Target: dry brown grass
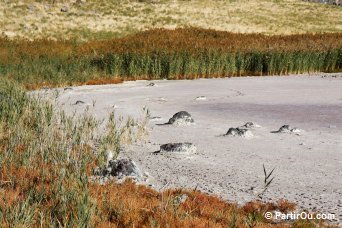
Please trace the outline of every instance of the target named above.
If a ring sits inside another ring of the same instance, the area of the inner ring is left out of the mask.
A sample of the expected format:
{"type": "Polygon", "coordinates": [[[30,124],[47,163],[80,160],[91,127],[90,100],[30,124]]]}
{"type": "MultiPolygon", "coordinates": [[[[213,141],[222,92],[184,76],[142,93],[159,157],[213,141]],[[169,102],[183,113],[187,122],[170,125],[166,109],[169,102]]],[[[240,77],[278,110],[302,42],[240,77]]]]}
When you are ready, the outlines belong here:
{"type": "Polygon", "coordinates": [[[87,1],[82,4],[74,4],[70,1],[59,1],[55,4],[48,4],[53,1],[17,0],[0,2],[0,14],[1,20],[0,27],[3,34],[10,37],[18,36],[30,39],[46,37],[55,39],[72,37],[82,40],[110,38],[121,36],[153,28],[171,28],[191,26],[241,33],[288,34],[327,32],[342,32],[342,12],[340,8],[333,5],[315,4],[298,0],[272,0],[210,1],[206,0],[178,1],[165,0],[157,1],[139,1],[125,0],[115,1],[97,0],[87,1]],[[65,5],[70,9],[67,13],[60,12],[60,8],[65,5]]]}
{"type": "MultiPolygon", "coordinates": [[[[121,227],[135,226],[142,227],[169,227],[227,227],[227,225],[238,227],[247,227],[246,220],[246,216],[251,213],[255,213],[259,216],[256,220],[256,227],[266,227],[275,226],[268,223],[263,217],[264,212],[278,209],[278,204],[268,203],[262,203],[257,201],[248,203],[242,208],[232,203],[225,202],[214,196],[210,196],[197,191],[190,191],[179,189],[162,192],[158,192],[144,186],[138,186],[129,181],[120,185],[116,184],[110,184],[106,186],[94,185],[90,185],[90,191],[97,203],[101,216],[94,219],[100,227],[112,226],[121,227]],[[187,199],[181,203],[177,203],[177,198],[183,195],[187,195],[187,199]]],[[[283,227],[287,224],[279,224],[278,227],[283,227]]]]}

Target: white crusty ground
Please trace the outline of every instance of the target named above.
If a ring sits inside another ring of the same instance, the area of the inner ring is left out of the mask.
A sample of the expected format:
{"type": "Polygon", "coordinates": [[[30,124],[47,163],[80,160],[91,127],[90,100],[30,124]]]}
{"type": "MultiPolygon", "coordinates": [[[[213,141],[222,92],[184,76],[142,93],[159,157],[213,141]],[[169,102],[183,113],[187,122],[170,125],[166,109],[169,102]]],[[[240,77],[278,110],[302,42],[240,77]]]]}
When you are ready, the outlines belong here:
{"type": "Polygon", "coordinates": [[[96,101],[95,106],[90,105],[91,111],[99,118],[105,118],[113,109],[119,115],[140,117],[144,106],[148,107],[152,115],[163,118],[148,122],[150,136],[148,143],[138,143],[128,147],[120,156],[132,158],[142,170],[150,173],[149,183],[158,189],[165,187],[179,187],[199,190],[220,196],[224,199],[241,203],[255,199],[257,192],[261,190],[264,176],[262,167],[263,163],[269,171],[275,167],[274,174],[275,178],[269,189],[265,194],[264,200],[276,200],[285,198],[296,203],[301,207],[324,213],[335,213],[337,219],[342,220],[342,74],[327,75],[318,74],[314,75],[230,78],[220,79],[204,79],[189,81],[154,81],[158,86],[146,86],[149,82],[145,81],[129,82],[119,85],[89,86],[76,87],[71,90],[61,91],[59,101],[67,112],[82,112],[86,106],[96,101]],[[191,142],[198,148],[195,155],[174,155],[152,154],[162,144],[172,142],[191,142]],[[252,129],[254,137],[249,139],[237,137],[223,137],[229,128],[244,125],[247,121],[255,122],[263,127],[252,129]],[[195,121],[194,125],[181,127],[162,125],[177,112],[182,110],[190,112],[195,121]],[[305,130],[301,135],[270,133],[285,124],[305,130]],[[78,100],[83,100],[85,104],[73,105],[78,100]],[[200,96],[205,96],[207,100],[195,100],[200,96]]]}

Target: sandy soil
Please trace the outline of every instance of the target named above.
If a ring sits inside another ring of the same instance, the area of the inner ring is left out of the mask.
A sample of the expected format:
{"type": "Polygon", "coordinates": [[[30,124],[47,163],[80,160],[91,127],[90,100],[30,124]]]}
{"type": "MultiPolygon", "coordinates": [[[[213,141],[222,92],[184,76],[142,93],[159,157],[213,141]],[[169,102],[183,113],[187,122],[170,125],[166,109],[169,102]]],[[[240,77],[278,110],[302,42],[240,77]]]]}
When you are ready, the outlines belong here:
{"type": "Polygon", "coordinates": [[[144,106],[149,108],[152,117],[159,116],[162,120],[149,122],[150,137],[147,143],[138,143],[126,148],[120,156],[134,159],[142,170],[148,172],[150,176],[148,183],[159,189],[163,187],[180,187],[200,190],[217,195],[225,199],[241,203],[255,199],[257,193],[263,188],[263,163],[269,171],[274,168],[275,179],[264,196],[264,200],[277,200],[283,198],[296,202],[299,206],[324,213],[335,213],[337,219],[342,220],[342,77],[342,73],[323,77],[316,75],[273,77],[254,77],[215,79],[205,79],[190,81],[154,81],[157,86],[147,86],[147,81],[129,82],[119,85],[91,86],[76,87],[71,90],[62,91],[59,100],[68,112],[82,112],[87,104],[97,103],[90,109],[99,118],[106,118],[115,105],[116,114],[140,117],[144,106]],[[176,155],[152,154],[162,144],[171,142],[192,142],[197,148],[197,153],[192,155],[176,155]],[[221,136],[231,127],[241,126],[251,120],[262,127],[253,129],[254,138],[225,137],[221,136]],[[196,122],[193,126],[179,127],[158,124],[165,123],[175,113],[183,110],[188,111],[196,122]],[[305,130],[301,135],[270,133],[285,124],[305,130]],[[194,100],[199,96],[206,96],[207,100],[194,100]],[[85,104],[73,105],[78,100],[83,100],[85,104]]]}

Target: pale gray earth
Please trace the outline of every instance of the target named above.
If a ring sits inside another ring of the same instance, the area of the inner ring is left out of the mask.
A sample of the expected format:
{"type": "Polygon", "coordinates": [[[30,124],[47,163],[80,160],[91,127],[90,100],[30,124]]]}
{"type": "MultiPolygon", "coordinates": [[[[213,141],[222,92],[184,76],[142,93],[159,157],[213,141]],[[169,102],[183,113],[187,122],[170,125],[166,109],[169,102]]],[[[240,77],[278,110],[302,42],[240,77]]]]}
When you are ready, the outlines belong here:
{"type": "Polygon", "coordinates": [[[326,75],[317,75],[230,78],[220,79],[204,79],[188,81],[153,81],[156,86],[146,86],[151,82],[145,81],[129,82],[119,85],[89,86],[76,87],[68,90],[61,90],[59,101],[64,109],[70,113],[74,111],[82,112],[88,105],[97,118],[105,118],[114,108],[117,115],[141,117],[143,107],[147,106],[154,118],[148,125],[150,135],[147,143],[140,142],[130,146],[126,146],[124,152],[119,156],[133,159],[142,170],[149,173],[148,183],[157,189],[175,187],[198,189],[234,202],[243,203],[257,198],[256,194],[262,190],[264,176],[263,171],[263,163],[269,172],[273,167],[275,179],[264,196],[264,200],[276,200],[285,198],[296,203],[301,207],[323,213],[335,213],[337,220],[342,220],[342,74],[326,75]],[[198,148],[196,154],[178,154],[152,153],[159,150],[162,143],[191,142],[198,148]],[[250,129],[254,136],[251,138],[223,136],[230,127],[242,126],[247,122],[254,122],[262,127],[250,129]],[[163,125],[178,111],[188,111],[194,119],[194,125],[184,126],[163,125]],[[285,124],[302,129],[301,135],[282,133],[269,133],[277,130],[285,124]],[[74,105],[77,101],[84,101],[84,104],[74,105]],[[202,96],[207,99],[195,99],[202,96]]]}

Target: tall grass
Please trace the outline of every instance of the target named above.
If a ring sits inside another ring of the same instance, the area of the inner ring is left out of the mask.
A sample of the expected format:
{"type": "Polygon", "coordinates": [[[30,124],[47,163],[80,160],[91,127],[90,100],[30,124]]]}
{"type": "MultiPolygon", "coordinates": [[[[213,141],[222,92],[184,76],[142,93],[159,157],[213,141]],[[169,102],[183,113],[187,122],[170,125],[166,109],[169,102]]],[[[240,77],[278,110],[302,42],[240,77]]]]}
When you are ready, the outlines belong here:
{"type": "Polygon", "coordinates": [[[19,41],[0,40],[0,73],[3,77],[12,78],[28,86],[43,85],[82,84],[92,81],[113,81],[113,79],[129,80],[134,79],[188,79],[204,77],[218,77],[252,75],[280,75],[316,72],[339,72],[342,68],[342,34],[315,34],[280,36],[269,36],[258,34],[239,34],[194,28],[173,30],[155,29],[124,38],[84,43],[79,43],[71,41],[51,41],[47,40],[25,41],[19,41]]]}

